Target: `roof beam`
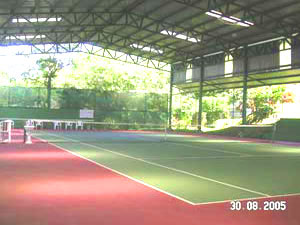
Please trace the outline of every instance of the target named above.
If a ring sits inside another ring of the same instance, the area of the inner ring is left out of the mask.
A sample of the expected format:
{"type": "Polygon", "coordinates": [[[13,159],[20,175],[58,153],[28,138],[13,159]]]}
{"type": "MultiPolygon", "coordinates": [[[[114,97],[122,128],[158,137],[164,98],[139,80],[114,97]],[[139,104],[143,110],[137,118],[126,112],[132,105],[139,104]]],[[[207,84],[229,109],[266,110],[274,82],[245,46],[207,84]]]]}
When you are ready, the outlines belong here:
{"type": "MultiPolygon", "coordinates": [[[[290,35],[298,31],[300,31],[299,25],[298,24],[291,26],[287,27],[283,25],[285,24],[279,21],[283,21],[286,17],[285,15],[284,17],[274,20],[267,20],[265,19],[266,24],[269,24],[264,26],[258,25],[260,30],[264,31],[267,30],[278,35],[279,36],[283,36],[290,37],[290,35]],[[272,29],[268,28],[268,26],[273,27],[272,29]],[[281,28],[282,31],[278,32],[281,28]],[[275,28],[274,26],[275,23],[275,28]],[[286,30],[289,29],[291,30],[286,30]]],[[[275,11],[270,10],[269,11],[264,13],[265,17],[266,18],[270,18],[267,16],[275,11]]],[[[222,35],[225,37],[228,36],[233,33],[235,33],[238,31],[231,31],[222,35]]],[[[207,45],[203,48],[195,50],[194,53],[195,54],[203,49],[207,49],[209,46],[207,45]]],[[[258,35],[254,31],[252,35],[251,34],[246,36],[245,39],[247,39],[252,36],[254,36],[258,35]]],[[[230,49],[235,48],[232,46],[228,46],[222,50],[227,51],[230,49]]],[[[185,48],[188,46],[181,48],[176,49],[180,51],[185,48]]],[[[210,46],[215,46],[216,42],[213,42],[210,46]]],[[[213,41],[214,40],[210,40],[205,43],[207,44],[213,41]]],[[[236,46],[239,47],[245,44],[245,42],[242,42],[240,46],[236,46]]],[[[292,16],[293,14],[297,14],[300,12],[293,12],[295,13],[289,15],[292,16]]],[[[193,45],[194,44],[190,44],[188,47],[192,47],[193,45]]],[[[239,37],[239,40],[242,41],[243,39],[239,37]]],[[[244,28],[238,30],[241,30],[239,31],[246,29],[244,28]]],[[[192,50],[191,55],[193,55],[193,52],[192,50]]],[[[280,9],[276,7],[278,11],[280,9]]],[[[254,15],[252,16],[256,16],[258,15],[254,15]]],[[[261,13],[258,14],[261,15],[261,13]]],[[[246,43],[249,44],[251,43],[246,43]]]]}
{"type": "MultiPolygon", "coordinates": [[[[32,36],[39,35],[45,35],[45,38],[39,39],[24,39],[26,40],[21,39],[16,35],[0,35],[0,43],[5,45],[12,44],[24,44],[28,43],[29,44],[36,43],[40,44],[47,43],[73,43],[77,42],[82,43],[97,43],[101,46],[105,48],[104,46],[108,46],[111,44],[111,40],[118,38],[120,38],[120,35],[112,35],[111,33],[107,32],[102,28],[96,31],[94,30],[78,32],[74,31],[75,32],[65,31],[53,30],[46,32],[40,32],[37,30],[34,32],[26,32],[26,30],[23,30],[22,35],[28,35],[32,36]],[[9,37],[15,37],[12,39],[9,37]]],[[[132,41],[132,39],[128,40],[123,38],[123,43],[115,44],[115,48],[123,48],[124,52],[130,53],[131,48],[128,47],[128,42],[132,41]]],[[[154,52],[148,53],[143,52],[143,57],[148,58],[154,58],[158,60],[163,60],[163,56],[159,55],[154,52]]],[[[134,54],[137,55],[139,54],[134,54]]]]}
{"type": "MultiPolygon", "coordinates": [[[[168,4],[174,0],[168,0],[170,1],[166,1],[161,5],[160,5],[157,7],[148,12],[143,16],[148,17],[149,17],[149,15],[157,10],[157,9],[162,8],[168,5],[170,5],[168,4]]],[[[137,34],[142,30],[138,29],[137,31],[127,36],[127,38],[130,38],[130,36],[133,36],[137,34]]],[[[124,26],[122,27],[114,32],[114,33],[118,33],[122,31],[127,27],[124,26]]],[[[151,26],[156,22],[152,22],[143,27],[144,28],[146,28],[151,26]]]]}
{"type": "MultiPolygon", "coordinates": [[[[156,61],[151,59],[147,59],[140,57],[138,57],[124,53],[116,54],[113,50],[96,48],[87,44],[78,43],[80,44],[32,44],[25,49],[23,48],[15,54],[19,55],[42,54],[53,54],[71,52],[82,52],[111,59],[116,60],[123,62],[134,64],[145,67],[169,72],[168,64],[156,61]]],[[[1,56],[1,51],[0,54],[1,56]]]]}
{"type": "MultiPolygon", "coordinates": [[[[197,16],[205,14],[208,10],[209,9],[202,9],[201,12],[194,15],[189,16],[176,23],[178,24],[171,24],[167,22],[166,21],[167,18],[185,10],[192,6],[194,6],[201,1],[192,1],[188,0],[189,4],[183,9],[176,11],[176,13],[173,13],[163,18],[159,21],[156,21],[152,19],[152,23],[151,23],[134,33],[135,34],[139,33],[142,30],[144,30],[151,26],[156,25],[156,29],[155,33],[161,36],[160,31],[164,29],[173,31],[177,28],[183,31],[177,33],[180,34],[187,33],[188,35],[192,34],[196,35],[197,38],[202,37],[199,39],[204,39],[204,34],[195,30],[191,28],[187,29],[179,25],[189,20],[195,16],[197,16]]],[[[224,45],[229,40],[223,40],[222,36],[218,38],[210,34],[207,34],[207,36],[213,37],[219,44],[224,45]]],[[[160,41],[166,40],[167,39],[171,37],[169,36],[165,36],[155,41],[149,43],[150,46],[154,46],[160,41]]],[[[140,41],[144,40],[152,36],[153,35],[153,31],[149,31],[152,33],[138,40],[140,41]]],[[[230,42],[233,46],[229,47],[239,46],[239,44],[234,42],[230,42]]],[[[158,48],[165,48],[170,46],[158,46],[158,48]]],[[[226,3],[235,1],[233,0],[227,0],[226,3]]],[[[224,3],[225,2],[221,2],[219,6],[221,7],[224,3]]],[[[178,2],[182,3],[182,0],[178,2]]],[[[174,41],[175,43],[180,41],[174,41]]],[[[195,46],[195,43],[191,44],[195,46]]],[[[181,42],[185,40],[180,40],[181,42]]],[[[208,0],[211,1],[215,1],[213,0],[208,0]]]]}
{"type": "MultiPolygon", "coordinates": [[[[284,4],[279,7],[277,6],[264,12],[258,12],[254,10],[251,8],[259,4],[265,3],[271,0],[266,0],[264,1],[258,1],[249,5],[242,7],[239,5],[240,9],[239,11],[243,11],[243,15],[248,15],[246,14],[252,15],[256,27],[264,31],[268,31],[272,33],[274,33],[280,36],[285,36],[289,37],[291,34],[296,32],[296,30],[300,30],[300,27],[298,23],[292,23],[294,24],[284,22],[283,19],[286,17],[279,19],[275,19],[269,15],[273,13],[277,10],[281,10],[285,7],[287,7],[291,6],[295,4],[299,4],[299,1],[296,1],[284,4]],[[276,28],[274,29],[270,29],[270,23],[272,26],[272,23],[277,23],[276,28]],[[260,18],[255,20],[254,18],[258,17],[260,18]],[[282,31],[279,30],[282,29],[282,31]]],[[[222,25],[206,31],[205,33],[210,33],[229,25],[222,25]]],[[[235,31],[229,32],[229,34],[236,33],[237,33],[246,29],[248,28],[241,28],[235,31]]],[[[237,10],[235,10],[227,13],[228,16],[232,15],[238,12],[237,10]]],[[[193,29],[197,28],[199,26],[204,25],[204,23],[203,23],[191,28],[193,29]]],[[[237,5],[237,3],[233,3],[231,4],[237,5]]],[[[232,49],[232,46],[227,47],[232,49]]],[[[228,34],[224,34],[225,37],[228,34]]],[[[211,20],[215,21],[215,19],[211,20]]],[[[225,7],[228,8],[230,7],[225,7]]],[[[246,43],[241,43],[244,44],[246,43]]],[[[190,47],[192,46],[191,44],[190,47]]]]}

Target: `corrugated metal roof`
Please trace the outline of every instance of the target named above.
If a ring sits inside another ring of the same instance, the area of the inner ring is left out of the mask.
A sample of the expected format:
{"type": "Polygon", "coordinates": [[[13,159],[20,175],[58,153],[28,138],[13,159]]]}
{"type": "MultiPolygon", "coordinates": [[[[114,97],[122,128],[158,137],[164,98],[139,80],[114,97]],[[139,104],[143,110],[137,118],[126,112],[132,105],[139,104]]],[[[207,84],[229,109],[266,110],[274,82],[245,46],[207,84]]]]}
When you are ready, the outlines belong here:
{"type": "Polygon", "coordinates": [[[173,0],[118,0],[114,1],[96,0],[0,0],[0,41],[1,45],[30,43],[36,44],[55,43],[59,44],[66,43],[93,43],[97,46],[168,63],[172,63],[198,57],[207,54],[229,49],[264,40],[281,36],[289,36],[300,31],[300,26],[298,22],[300,18],[300,0],[294,0],[173,0]],[[248,22],[255,24],[248,27],[238,25],[239,21],[248,22]],[[46,18],[46,21],[36,22],[33,18],[41,20],[46,18]],[[208,12],[216,16],[210,16],[208,12]]]}

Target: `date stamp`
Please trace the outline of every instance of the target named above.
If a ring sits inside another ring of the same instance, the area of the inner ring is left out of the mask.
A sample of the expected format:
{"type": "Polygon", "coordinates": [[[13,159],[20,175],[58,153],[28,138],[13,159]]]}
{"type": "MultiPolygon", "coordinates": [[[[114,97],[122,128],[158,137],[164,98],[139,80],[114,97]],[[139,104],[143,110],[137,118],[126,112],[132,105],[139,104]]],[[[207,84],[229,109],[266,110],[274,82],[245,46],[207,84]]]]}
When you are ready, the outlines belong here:
{"type": "Polygon", "coordinates": [[[252,211],[285,211],[287,208],[287,202],[285,201],[267,201],[259,202],[254,200],[251,200],[247,201],[231,201],[230,203],[231,205],[230,210],[235,211],[245,211],[243,210],[252,211]]]}

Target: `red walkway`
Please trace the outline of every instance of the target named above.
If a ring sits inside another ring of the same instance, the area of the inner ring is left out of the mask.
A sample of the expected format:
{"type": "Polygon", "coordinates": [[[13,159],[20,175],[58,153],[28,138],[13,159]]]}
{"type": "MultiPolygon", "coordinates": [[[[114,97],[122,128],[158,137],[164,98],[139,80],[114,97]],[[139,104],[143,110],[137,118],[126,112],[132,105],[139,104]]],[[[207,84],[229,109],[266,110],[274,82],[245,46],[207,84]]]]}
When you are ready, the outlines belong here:
{"type": "Polygon", "coordinates": [[[193,206],[128,179],[99,166],[50,145],[41,143],[30,145],[25,145],[21,143],[0,144],[0,225],[122,225],[153,225],[157,224],[166,225],[194,225],[198,224],[213,225],[300,225],[300,196],[285,198],[288,202],[288,209],[284,212],[272,212],[268,211],[262,212],[231,212],[229,203],[193,206]]]}

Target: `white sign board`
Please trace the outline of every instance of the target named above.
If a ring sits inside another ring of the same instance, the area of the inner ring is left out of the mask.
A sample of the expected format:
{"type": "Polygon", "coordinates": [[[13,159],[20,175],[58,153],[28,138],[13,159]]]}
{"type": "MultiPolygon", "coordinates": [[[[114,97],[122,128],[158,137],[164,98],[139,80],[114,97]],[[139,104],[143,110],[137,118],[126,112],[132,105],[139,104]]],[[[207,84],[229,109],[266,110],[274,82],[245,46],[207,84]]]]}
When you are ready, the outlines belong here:
{"type": "Polygon", "coordinates": [[[94,118],[94,110],[82,109],[80,109],[80,118],[94,118]]]}

